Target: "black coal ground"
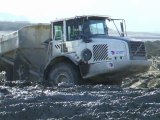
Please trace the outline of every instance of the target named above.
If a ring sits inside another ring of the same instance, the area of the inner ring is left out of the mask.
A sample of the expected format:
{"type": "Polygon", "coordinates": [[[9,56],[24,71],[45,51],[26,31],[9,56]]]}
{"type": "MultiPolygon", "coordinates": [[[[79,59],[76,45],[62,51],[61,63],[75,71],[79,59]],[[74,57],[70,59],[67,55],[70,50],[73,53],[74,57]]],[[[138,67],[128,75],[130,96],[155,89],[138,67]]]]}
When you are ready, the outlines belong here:
{"type": "Polygon", "coordinates": [[[85,120],[97,119],[97,120],[101,119],[118,120],[139,120],[143,119],[148,120],[152,119],[153,120],[160,120],[160,89],[136,89],[122,88],[118,86],[95,85],[75,86],[67,86],[49,87],[45,87],[41,85],[26,84],[26,83],[22,85],[18,83],[14,83],[11,87],[7,85],[0,85],[0,120],[33,120],[38,119],[36,120],[57,119],[64,120],[68,119],[85,120]]]}

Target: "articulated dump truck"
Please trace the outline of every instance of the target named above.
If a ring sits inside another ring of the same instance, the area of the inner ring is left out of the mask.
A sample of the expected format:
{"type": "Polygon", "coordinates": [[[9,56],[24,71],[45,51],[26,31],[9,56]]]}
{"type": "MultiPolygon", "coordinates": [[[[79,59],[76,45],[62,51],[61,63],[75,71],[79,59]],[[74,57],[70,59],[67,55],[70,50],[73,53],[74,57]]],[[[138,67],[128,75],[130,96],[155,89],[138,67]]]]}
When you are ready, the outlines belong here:
{"type": "Polygon", "coordinates": [[[108,16],[78,16],[77,17],[59,20],[54,21],[49,24],[40,24],[23,27],[23,28],[8,35],[5,35],[0,38],[0,71],[6,71],[6,80],[34,80],[38,79],[43,78],[44,81],[48,81],[54,85],[61,83],[78,84],[85,82],[83,81],[103,82],[107,83],[111,82],[114,84],[121,84],[123,78],[127,77],[131,75],[147,71],[152,63],[147,60],[145,47],[144,42],[133,39],[127,37],[125,20],[121,19],[113,19],[108,16]],[[112,32],[113,33],[117,32],[118,34],[111,34],[109,24],[113,24],[116,31],[112,32]],[[117,21],[120,22],[117,27],[117,21]]]}

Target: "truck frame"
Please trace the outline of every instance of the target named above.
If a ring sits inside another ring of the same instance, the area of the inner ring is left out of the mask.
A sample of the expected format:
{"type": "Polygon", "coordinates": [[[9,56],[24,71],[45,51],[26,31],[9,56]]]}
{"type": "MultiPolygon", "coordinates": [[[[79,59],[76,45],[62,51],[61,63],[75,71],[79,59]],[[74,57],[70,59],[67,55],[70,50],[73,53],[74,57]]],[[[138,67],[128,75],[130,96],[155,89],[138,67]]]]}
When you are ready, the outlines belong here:
{"type": "Polygon", "coordinates": [[[135,40],[127,37],[126,27],[125,20],[121,19],[113,19],[108,16],[103,16],[90,15],[86,16],[77,16],[72,18],[57,20],[54,21],[49,24],[38,24],[25,27],[8,35],[0,37],[0,71],[6,71],[6,79],[11,80],[23,79],[28,80],[41,78],[51,83],[56,85],[62,82],[72,84],[79,84],[85,81],[104,82],[106,83],[121,84],[123,78],[127,77],[131,75],[147,71],[152,63],[147,60],[147,56],[145,48],[144,42],[135,40]],[[106,22],[113,23],[119,36],[110,35],[109,31],[110,29],[106,23],[106,22]],[[115,21],[120,21],[120,30],[115,23],[115,21]]]}

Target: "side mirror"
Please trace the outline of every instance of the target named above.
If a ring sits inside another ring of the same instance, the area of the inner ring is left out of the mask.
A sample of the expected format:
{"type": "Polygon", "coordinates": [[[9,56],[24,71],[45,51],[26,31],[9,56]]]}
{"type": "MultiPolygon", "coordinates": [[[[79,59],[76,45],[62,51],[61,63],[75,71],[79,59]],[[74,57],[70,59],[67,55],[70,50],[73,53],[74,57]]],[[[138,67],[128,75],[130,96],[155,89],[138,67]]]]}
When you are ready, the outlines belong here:
{"type": "Polygon", "coordinates": [[[109,29],[106,25],[105,28],[104,28],[107,35],[108,35],[108,33],[109,29]]]}
{"type": "Polygon", "coordinates": [[[83,41],[83,42],[88,43],[92,41],[90,37],[88,37],[90,36],[82,33],[80,36],[83,41]]]}
{"type": "Polygon", "coordinates": [[[120,22],[121,32],[121,37],[124,37],[124,29],[123,22],[120,22]]]}

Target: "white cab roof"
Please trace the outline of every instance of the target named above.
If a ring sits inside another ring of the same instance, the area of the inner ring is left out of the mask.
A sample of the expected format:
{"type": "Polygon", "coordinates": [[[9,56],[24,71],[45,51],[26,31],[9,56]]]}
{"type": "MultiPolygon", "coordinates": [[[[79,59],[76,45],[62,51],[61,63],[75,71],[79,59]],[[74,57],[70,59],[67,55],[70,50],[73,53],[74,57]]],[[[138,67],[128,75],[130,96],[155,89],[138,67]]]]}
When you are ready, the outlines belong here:
{"type": "Polygon", "coordinates": [[[80,16],[77,16],[69,18],[57,19],[51,22],[55,22],[67,20],[78,18],[84,18],[85,17],[90,18],[91,17],[96,18],[100,18],[111,19],[111,17],[110,16],[100,15],[84,15],[80,16]]]}

